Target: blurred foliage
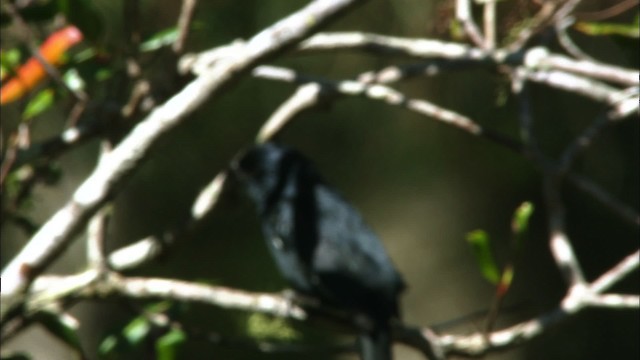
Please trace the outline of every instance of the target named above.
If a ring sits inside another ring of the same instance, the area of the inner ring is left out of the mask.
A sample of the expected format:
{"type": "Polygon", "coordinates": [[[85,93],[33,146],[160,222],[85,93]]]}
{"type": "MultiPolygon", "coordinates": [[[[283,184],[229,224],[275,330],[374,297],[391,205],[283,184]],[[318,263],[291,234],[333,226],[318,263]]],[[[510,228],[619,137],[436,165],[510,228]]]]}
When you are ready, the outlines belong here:
{"type": "Polygon", "coordinates": [[[79,324],[74,320],[73,320],[66,314],[61,315],[57,313],[49,311],[40,311],[34,319],[41,324],[53,335],[79,354],[83,355],[80,339],[78,332],[79,324]]]}
{"type": "Polygon", "coordinates": [[[500,279],[500,275],[501,271],[495,261],[490,247],[491,243],[489,236],[484,230],[476,230],[467,234],[467,240],[471,246],[483,276],[492,284],[497,284],[500,279]]]}
{"type": "Polygon", "coordinates": [[[102,359],[120,359],[124,357],[138,357],[145,353],[147,343],[154,343],[155,359],[166,360],[178,359],[179,349],[187,340],[187,336],[180,328],[172,327],[169,321],[183,312],[184,307],[176,305],[167,301],[147,305],[140,316],[135,317],[122,328],[106,336],[99,345],[97,353],[102,359]]]}
{"type": "Polygon", "coordinates": [[[247,333],[252,337],[259,339],[293,340],[299,338],[301,334],[291,327],[286,319],[274,317],[259,313],[253,313],[248,317],[247,324],[247,333]]]}
{"type": "Polygon", "coordinates": [[[632,23],[628,24],[604,22],[578,22],[575,26],[576,29],[586,34],[596,36],[620,35],[621,36],[633,38],[640,38],[640,15],[636,15],[632,23]]]}
{"type": "Polygon", "coordinates": [[[140,45],[140,50],[144,52],[154,51],[159,49],[165,46],[169,46],[174,43],[177,39],[179,34],[177,27],[172,27],[161,31],[153,35],[148,39],[141,44],[140,45]]]}
{"type": "Polygon", "coordinates": [[[514,250],[518,250],[521,247],[525,237],[529,229],[530,221],[534,211],[534,205],[530,202],[526,201],[521,204],[515,211],[513,215],[512,221],[513,245],[514,250]]]}
{"type": "Polygon", "coordinates": [[[467,234],[467,241],[470,245],[479,267],[482,274],[487,281],[496,286],[498,296],[504,296],[511,286],[515,273],[514,262],[529,227],[530,218],[533,213],[534,207],[532,203],[527,201],[522,203],[514,212],[512,219],[512,251],[506,265],[503,267],[499,266],[495,260],[492,248],[492,241],[488,233],[483,230],[475,230],[467,234]]]}
{"type": "Polygon", "coordinates": [[[23,121],[27,121],[38,115],[43,112],[53,104],[54,96],[53,90],[49,89],[45,89],[40,91],[28,102],[22,115],[23,121]]]}

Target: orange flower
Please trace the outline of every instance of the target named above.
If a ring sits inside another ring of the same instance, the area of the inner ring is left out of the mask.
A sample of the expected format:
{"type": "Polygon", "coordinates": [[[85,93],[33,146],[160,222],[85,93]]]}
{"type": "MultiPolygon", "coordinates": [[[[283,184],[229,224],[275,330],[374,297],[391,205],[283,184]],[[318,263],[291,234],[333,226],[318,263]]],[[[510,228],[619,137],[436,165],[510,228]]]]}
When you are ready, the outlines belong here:
{"type": "MultiPolygon", "coordinates": [[[[43,66],[35,57],[31,57],[27,62],[18,69],[15,76],[5,83],[0,89],[0,104],[8,103],[19,99],[36,86],[44,79],[46,72],[43,66]]],[[[40,47],[39,51],[42,57],[49,63],[55,66],[60,65],[65,51],[83,39],[82,33],[74,26],[68,26],[51,34],[40,47]]]]}

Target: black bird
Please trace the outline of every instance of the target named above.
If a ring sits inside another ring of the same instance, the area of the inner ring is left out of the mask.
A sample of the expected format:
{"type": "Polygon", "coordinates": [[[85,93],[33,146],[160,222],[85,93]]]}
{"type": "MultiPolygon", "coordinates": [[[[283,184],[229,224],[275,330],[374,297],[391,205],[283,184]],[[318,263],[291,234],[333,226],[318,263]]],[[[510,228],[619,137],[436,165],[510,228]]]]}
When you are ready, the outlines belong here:
{"type": "Polygon", "coordinates": [[[358,211],[352,206],[333,188],[325,183],[309,161],[300,153],[288,147],[273,143],[268,143],[252,147],[231,164],[235,174],[246,186],[249,197],[256,203],[266,242],[282,275],[296,291],[318,298],[322,301],[364,314],[372,324],[371,329],[360,337],[361,357],[366,360],[391,359],[391,341],[389,320],[398,316],[398,296],[405,286],[402,279],[377,236],[365,223],[358,211]]]}

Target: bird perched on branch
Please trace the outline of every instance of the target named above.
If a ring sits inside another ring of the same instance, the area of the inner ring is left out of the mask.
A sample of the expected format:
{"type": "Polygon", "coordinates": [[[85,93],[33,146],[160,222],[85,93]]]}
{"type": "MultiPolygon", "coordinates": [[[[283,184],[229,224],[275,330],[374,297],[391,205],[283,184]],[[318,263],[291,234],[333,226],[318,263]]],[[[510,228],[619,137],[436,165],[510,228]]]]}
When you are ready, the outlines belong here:
{"type": "Polygon", "coordinates": [[[324,302],[365,315],[372,325],[360,338],[361,357],[366,360],[376,360],[391,359],[391,340],[389,320],[398,316],[398,296],[405,286],[403,281],[379,239],[365,223],[358,211],[352,206],[333,188],[327,185],[309,161],[300,153],[288,147],[273,143],[266,143],[249,149],[233,162],[232,168],[237,177],[245,184],[249,196],[256,205],[267,244],[280,272],[295,290],[303,294],[314,296],[324,302]]]}

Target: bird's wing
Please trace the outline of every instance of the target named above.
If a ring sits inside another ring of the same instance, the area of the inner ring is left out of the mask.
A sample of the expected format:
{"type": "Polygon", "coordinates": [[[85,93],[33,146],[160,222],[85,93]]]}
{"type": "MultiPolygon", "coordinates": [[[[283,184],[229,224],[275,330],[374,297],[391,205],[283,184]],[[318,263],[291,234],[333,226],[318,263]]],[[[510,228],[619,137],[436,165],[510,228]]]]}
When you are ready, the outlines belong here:
{"type": "Polygon", "coordinates": [[[320,188],[318,192],[319,221],[323,222],[319,227],[319,240],[313,258],[313,268],[319,275],[331,277],[335,282],[337,277],[342,286],[352,286],[354,291],[361,291],[379,294],[383,293],[394,298],[402,287],[402,281],[399,276],[379,239],[364,221],[358,212],[352,207],[338,194],[327,188],[320,188]]]}

